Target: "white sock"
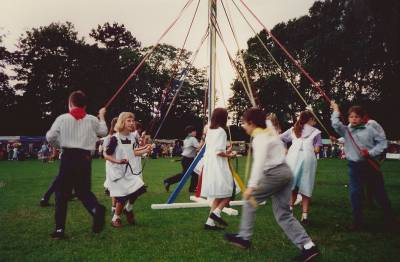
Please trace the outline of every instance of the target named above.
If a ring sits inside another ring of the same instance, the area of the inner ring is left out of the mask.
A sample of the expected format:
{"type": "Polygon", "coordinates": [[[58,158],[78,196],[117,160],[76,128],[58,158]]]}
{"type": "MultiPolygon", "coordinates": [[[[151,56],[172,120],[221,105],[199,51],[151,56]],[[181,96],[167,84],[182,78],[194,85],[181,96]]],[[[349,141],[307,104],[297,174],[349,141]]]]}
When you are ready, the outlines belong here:
{"type": "Polygon", "coordinates": [[[215,224],[214,220],[213,220],[210,218],[208,218],[206,222],[207,225],[211,226],[215,226],[215,224]]]}
{"type": "Polygon", "coordinates": [[[308,213],[307,212],[303,212],[302,215],[302,219],[308,219],[308,213]]]}
{"type": "Polygon", "coordinates": [[[315,244],[311,241],[310,241],[304,245],[304,249],[308,250],[309,249],[315,246],[315,244]]]}
{"type": "Polygon", "coordinates": [[[221,217],[221,209],[217,208],[212,212],[219,217],[221,217]]]}
{"type": "Polygon", "coordinates": [[[125,206],[125,209],[127,212],[131,212],[133,209],[133,205],[131,205],[129,201],[128,201],[125,206]]]}
{"type": "Polygon", "coordinates": [[[112,222],[114,222],[121,217],[115,214],[114,215],[112,219],[112,222]]]}

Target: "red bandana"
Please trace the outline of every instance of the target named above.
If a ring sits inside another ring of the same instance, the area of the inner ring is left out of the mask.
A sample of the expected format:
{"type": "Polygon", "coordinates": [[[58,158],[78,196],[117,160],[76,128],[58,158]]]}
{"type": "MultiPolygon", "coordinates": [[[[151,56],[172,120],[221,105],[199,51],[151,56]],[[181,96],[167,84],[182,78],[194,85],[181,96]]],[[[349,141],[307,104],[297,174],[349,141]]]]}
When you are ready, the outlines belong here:
{"type": "Polygon", "coordinates": [[[74,107],[76,108],[72,108],[69,113],[77,120],[79,120],[85,117],[86,116],[86,112],[84,108],[74,107]]]}

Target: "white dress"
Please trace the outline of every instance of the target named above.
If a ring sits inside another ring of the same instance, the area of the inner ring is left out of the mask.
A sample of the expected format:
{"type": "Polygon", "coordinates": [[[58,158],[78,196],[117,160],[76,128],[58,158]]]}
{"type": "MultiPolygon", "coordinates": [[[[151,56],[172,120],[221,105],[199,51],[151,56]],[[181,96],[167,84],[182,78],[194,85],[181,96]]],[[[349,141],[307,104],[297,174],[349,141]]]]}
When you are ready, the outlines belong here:
{"type": "Polygon", "coordinates": [[[314,186],[317,165],[317,161],[314,149],[314,138],[322,132],[314,127],[312,131],[308,136],[297,138],[292,129],[292,144],[289,149],[287,154],[286,161],[292,172],[294,177],[292,189],[298,188],[298,193],[302,194],[311,198],[314,186]]]}
{"type": "Polygon", "coordinates": [[[208,129],[205,141],[206,147],[204,157],[204,163],[202,183],[201,196],[213,198],[224,198],[231,197],[233,193],[234,183],[229,167],[227,158],[218,156],[218,153],[226,151],[227,143],[227,136],[225,131],[220,127],[216,129],[208,129]]]}
{"type": "MultiPolygon", "coordinates": [[[[109,175],[107,173],[109,169],[109,167],[108,167],[110,163],[110,161],[105,161],[105,165],[106,175],[105,180],[103,186],[108,189],[109,187],[109,180],[110,182],[109,175]]],[[[109,135],[103,138],[103,150],[105,151],[109,143],[111,136],[112,135],[109,135]]]]}
{"type": "Polygon", "coordinates": [[[126,159],[129,161],[129,165],[125,164],[118,164],[109,162],[109,164],[105,167],[107,168],[106,173],[109,180],[108,183],[111,198],[112,197],[121,197],[129,195],[135,192],[139,189],[144,186],[144,182],[141,178],[141,165],[138,165],[137,157],[135,156],[133,151],[135,146],[135,139],[136,137],[134,133],[129,134],[128,136],[124,136],[118,133],[113,136],[117,138],[118,144],[113,155],[116,160],[126,159]]]}
{"type": "MultiPolygon", "coordinates": [[[[131,163],[133,171],[135,174],[139,174],[139,176],[144,182],[143,178],[143,175],[142,170],[143,172],[142,164],[142,160],[141,156],[136,156],[134,155],[132,160],[133,162],[133,166],[131,163]]],[[[135,148],[139,147],[139,143],[140,137],[137,131],[136,131],[131,134],[134,136],[135,140],[135,148]]]]}

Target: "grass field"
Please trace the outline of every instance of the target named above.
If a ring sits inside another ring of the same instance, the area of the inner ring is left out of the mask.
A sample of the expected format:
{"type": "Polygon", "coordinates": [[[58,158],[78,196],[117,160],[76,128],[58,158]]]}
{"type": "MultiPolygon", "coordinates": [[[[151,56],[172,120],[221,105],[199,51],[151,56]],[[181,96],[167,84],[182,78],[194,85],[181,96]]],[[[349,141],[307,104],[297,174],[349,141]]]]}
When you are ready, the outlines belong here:
{"type": "MultiPolygon", "coordinates": [[[[148,192],[137,201],[134,208],[138,225],[115,229],[110,226],[111,213],[107,213],[107,223],[104,231],[96,235],[91,232],[91,218],[78,200],[70,202],[66,230],[69,239],[62,241],[51,240],[49,236],[54,227],[54,206],[45,208],[39,207],[39,200],[57,172],[58,163],[45,164],[38,161],[15,162],[9,161],[0,162],[0,261],[190,261],[289,261],[299,252],[285,236],[274,220],[270,204],[258,210],[255,231],[251,249],[247,251],[240,250],[224,242],[222,232],[205,232],[202,227],[208,213],[208,208],[168,210],[152,210],[149,206],[153,203],[164,203],[169,195],[164,189],[162,183],[163,178],[180,171],[180,164],[169,159],[147,160],[145,171],[145,181],[148,186],[148,192]]],[[[367,230],[361,233],[351,233],[346,231],[346,225],[350,222],[351,214],[348,197],[346,161],[338,160],[320,160],[310,216],[311,224],[305,227],[321,250],[322,255],[317,261],[398,261],[400,253],[400,233],[384,231],[382,214],[378,208],[365,211],[367,230]]],[[[396,213],[400,215],[400,162],[386,161],[383,166],[386,182],[386,187],[396,213]]],[[[104,164],[103,160],[95,160],[93,164],[92,187],[93,191],[102,203],[110,208],[110,199],[103,194],[104,164]]],[[[236,232],[240,217],[225,217],[229,224],[226,232],[236,232]]],[[[176,202],[188,202],[187,185],[176,202]]],[[[240,159],[239,170],[243,175],[244,159],[240,159]]],[[[295,211],[298,218],[301,212],[298,206],[295,211]]]]}

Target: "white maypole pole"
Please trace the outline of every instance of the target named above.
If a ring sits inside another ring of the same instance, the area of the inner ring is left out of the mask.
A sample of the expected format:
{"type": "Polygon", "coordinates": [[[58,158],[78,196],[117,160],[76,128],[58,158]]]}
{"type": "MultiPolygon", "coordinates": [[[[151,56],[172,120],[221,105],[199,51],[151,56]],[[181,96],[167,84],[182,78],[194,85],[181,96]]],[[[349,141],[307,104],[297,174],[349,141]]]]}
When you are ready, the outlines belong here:
{"type": "Polygon", "coordinates": [[[215,87],[216,79],[216,31],[215,24],[217,17],[217,5],[216,0],[209,0],[209,16],[210,34],[209,41],[210,59],[209,63],[210,67],[209,71],[209,75],[208,98],[208,121],[210,122],[211,118],[211,114],[215,107],[215,91],[216,85],[215,87]]]}

